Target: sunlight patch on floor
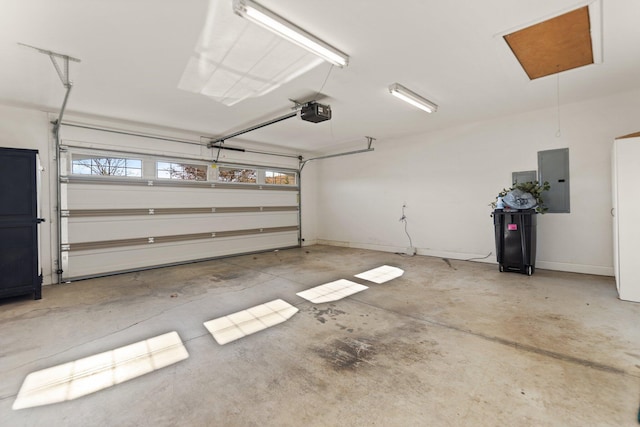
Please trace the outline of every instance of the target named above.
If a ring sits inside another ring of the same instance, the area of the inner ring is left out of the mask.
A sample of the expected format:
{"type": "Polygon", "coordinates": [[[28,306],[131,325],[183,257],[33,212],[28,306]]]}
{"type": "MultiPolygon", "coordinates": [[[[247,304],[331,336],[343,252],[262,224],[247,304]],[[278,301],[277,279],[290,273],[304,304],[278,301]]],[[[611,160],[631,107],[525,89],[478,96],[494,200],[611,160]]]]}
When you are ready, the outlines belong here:
{"type": "Polygon", "coordinates": [[[299,311],[297,308],[280,299],[278,299],[251,308],[205,322],[204,325],[213,336],[218,344],[223,345],[249,335],[286,321],[299,311]]]}
{"type": "Polygon", "coordinates": [[[374,269],[355,275],[355,277],[376,283],[381,284],[394,279],[400,277],[404,274],[404,270],[399,268],[385,265],[374,269]]]}
{"type": "Polygon", "coordinates": [[[311,302],[316,304],[340,300],[346,297],[362,291],[368,289],[368,287],[345,279],[341,279],[336,281],[324,284],[298,293],[297,295],[311,302]]]}
{"type": "Polygon", "coordinates": [[[56,366],[31,373],[26,377],[13,405],[14,410],[56,403],[76,399],[176,363],[190,357],[178,334],[174,331],[126,346],[56,366]]]}

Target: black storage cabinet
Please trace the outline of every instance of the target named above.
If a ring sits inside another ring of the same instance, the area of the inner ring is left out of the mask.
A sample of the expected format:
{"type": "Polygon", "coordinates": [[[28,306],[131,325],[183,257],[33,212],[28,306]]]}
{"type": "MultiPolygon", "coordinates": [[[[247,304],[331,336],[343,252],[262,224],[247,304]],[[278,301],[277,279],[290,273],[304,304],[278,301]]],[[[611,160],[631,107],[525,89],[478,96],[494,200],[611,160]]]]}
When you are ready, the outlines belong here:
{"type": "Polygon", "coordinates": [[[38,224],[43,220],[37,217],[37,189],[36,150],[31,150],[11,148],[0,148],[0,298],[32,293],[35,299],[41,299],[42,277],[39,273],[38,256],[38,224]]]}
{"type": "Polygon", "coordinates": [[[506,211],[501,209],[496,209],[493,214],[495,230],[496,253],[500,271],[518,272],[523,274],[532,275],[535,270],[536,246],[536,214],[535,210],[506,211]]]}

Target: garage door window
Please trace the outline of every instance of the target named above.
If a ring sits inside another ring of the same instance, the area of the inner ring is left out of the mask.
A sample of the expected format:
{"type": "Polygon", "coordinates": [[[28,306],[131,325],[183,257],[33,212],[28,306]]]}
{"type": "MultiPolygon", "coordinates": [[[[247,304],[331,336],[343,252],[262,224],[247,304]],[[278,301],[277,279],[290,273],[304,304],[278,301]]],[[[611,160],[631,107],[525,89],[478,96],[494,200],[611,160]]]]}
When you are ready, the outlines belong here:
{"type": "Polygon", "coordinates": [[[207,166],[203,165],[167,162],[156,162],[157,178],[164,179],[186,180],[201,181],[207,181],[207,166]]]}
{"type": "Polygon", "coordinates": [[[296,177],[295,173],[289,172],[285,172],[265,170],[265,184],[290,185],[296,185],[296,177]]]}
{"type": "Polygon", "coordinates": [[[257,170],[255,169],[236,168],[220,167],[218,175],[218,180],[222,182],[247,183],[257,183],[257,170]]]}
{"type": "Polygon", "coordinates": [[[79,175],[108,176],[138,177],[142,177],[142,160],[138,159],[115,157],[92,156],[84,155],[74,155],[72,162],[72,174],[79,175]]]}

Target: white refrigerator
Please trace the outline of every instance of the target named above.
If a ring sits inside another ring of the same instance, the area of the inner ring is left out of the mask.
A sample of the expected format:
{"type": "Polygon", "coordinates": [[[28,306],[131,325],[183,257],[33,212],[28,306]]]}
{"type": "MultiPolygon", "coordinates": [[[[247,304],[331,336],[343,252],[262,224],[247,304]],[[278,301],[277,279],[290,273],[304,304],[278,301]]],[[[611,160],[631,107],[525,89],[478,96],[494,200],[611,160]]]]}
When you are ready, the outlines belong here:
{"type": "Polygon", "coordinates": [[[613,217],[614,267],[617,288],[620,299],[628,301],[640,302],[640,132],[615,139],[613,144],[612,159],[613,206],[611,212],[613,217]]]}

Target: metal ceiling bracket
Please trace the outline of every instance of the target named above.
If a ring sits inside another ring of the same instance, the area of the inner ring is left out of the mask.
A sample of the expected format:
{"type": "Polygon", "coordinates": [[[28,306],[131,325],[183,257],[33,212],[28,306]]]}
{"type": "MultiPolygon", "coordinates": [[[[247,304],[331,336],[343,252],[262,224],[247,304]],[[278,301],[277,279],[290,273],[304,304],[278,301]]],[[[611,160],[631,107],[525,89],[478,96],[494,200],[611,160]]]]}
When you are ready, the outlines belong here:
{"type": "MultiPolygon", "coordinates": [[[[224,140],[223,140],[219,142],[217,147],[218,149],[215,161],[213,162],[218,163],[220,153],[223,148],[224,140]]],[[[212,146],[211,146],[212,148],[214,147],[212,146]]]]}
{"type": "Polygon", "coordinates": [[[45,55],[49,56],[59,76],[61,81],[65,87],[72,83],[69,79],[69,61],[81,63],[80,59],[72,57],[68,55],[58,53],[50,50],[42,49],[37,47],[22,43],[18,43],[18,45],[33,49],[45,55]],[[64,68],[64,73],[60,68],[60,66],[57,61],[58,58],[62,60],[64,68]]]}
{"type": "Polygon", "coordinates": [[[356,154],[373,151],[375,150],[371,146],[376,139],[372,137],[366,136],[365,137],[367,140],[367,148],[365,149],[358,150],[346,152],[327,155],[321,156],[316,157],[305,160],[300,159],[300,173],[304,167],[307,163],[311,161],[324,159],[356,154]]]}
{"type": "Polygon", "coordinates": [[[63,86],[67,87],[71,85],[72,83],[69,78],[69,56],[63,56],[62,58],[64,67],[64,71],[61,70],[57,58],[60,56],[55,56],[52,54],[48,54],[54,66],[63,85],[63,86]]]}
{"type": "Polygon", "coordinates": [[[66,106],[73,83],[70,79],[69,70],[69,62],[71,61],[81,63],[80,59],[63,54],[22,43],[18,43],[18,45],[36,50],[38,52],[47,55],[50,59],[63,85],[66,89],[65,95],[58,118],[54,124],[54,132],[58,132],[66,106]],[[59,62],[60,59],[62,62],[62,68],[59,62]]]}
{"type": "Polygon", "coordinates": [[[370,149],[371,149],[372,143],[377,139],[369,136],[365,136],[368,142],[367,148],[370,149]]]}

